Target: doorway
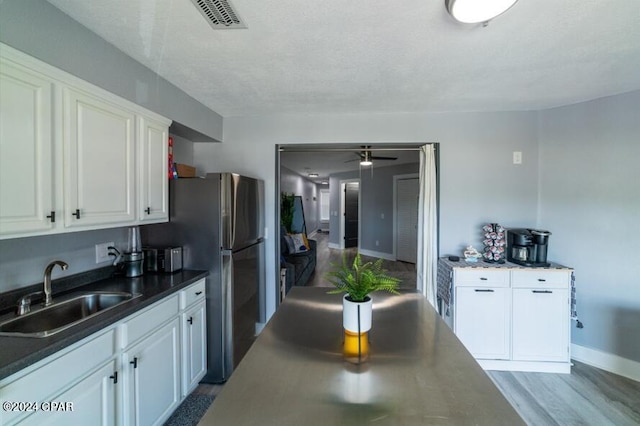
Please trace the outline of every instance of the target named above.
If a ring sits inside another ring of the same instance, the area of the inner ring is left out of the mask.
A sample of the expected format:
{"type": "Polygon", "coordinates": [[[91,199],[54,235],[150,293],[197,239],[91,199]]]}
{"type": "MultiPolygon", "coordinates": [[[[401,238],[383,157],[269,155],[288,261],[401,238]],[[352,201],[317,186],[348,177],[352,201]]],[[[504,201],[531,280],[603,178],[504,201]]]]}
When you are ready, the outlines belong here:
{"type": "Polygon", "coordinates": [[[343,191],[343,230],[343,248],[358,247],[359,235],[359,202],[360,182],[346,182],[342,184],[344,188],[343,191]]]}
{"type": "Polygon", "coordinates": [[[418,221],[419,185],[419,177],[415,175],[408,175],[404,176],[394,176],[395,208],[394,207],[395,221],[395,246],[396,260],[415,264],[417,261],[417,243],[418,221]]]}

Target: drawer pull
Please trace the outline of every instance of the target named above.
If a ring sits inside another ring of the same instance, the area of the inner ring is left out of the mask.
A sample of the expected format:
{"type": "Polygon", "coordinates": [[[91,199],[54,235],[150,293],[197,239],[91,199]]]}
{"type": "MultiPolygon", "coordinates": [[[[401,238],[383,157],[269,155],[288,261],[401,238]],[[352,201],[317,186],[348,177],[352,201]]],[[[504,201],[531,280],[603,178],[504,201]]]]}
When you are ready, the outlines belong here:
{"type": "Polygon", "coordinates": [[[485,281],[489,280],[488,279],[484,277],[480,277],[480,280],[485,281]]]}
{"type": "Polygon", "coordinates": [[[51,223],[55,223],[56,218],[56,214],[55,211],[51,211],[51,214],[46,216],[46,218],[49,218],[51,222],[51,223]]]}
{"type": "Polygon", "coordinates": [[[131,364],[132,364],[134,369],[138,368],[137,367],[137,361],[138,361],[137,357],[134,357],[132,362],[131,360],[130,363],[131,364]]]}
{"type": "Polygon", "coordinates": [[[546,279],[538,278],[538,281],[541,282],[546,282],[546,279]]]}
{"type": "Polygon", "coordinates": [[[189,317],[187,321],[191,326],[193,323],[193,318],[191,317],[189,317]]]}
{"type": "Polygon", "coordinates": [[[198,295],[202,294],[202,291],[199,291],[195,293],[196,296],[200,296],[198,295]]]}
{"type": "Polygon", "coordinates": [[[149,216],[150,214],[150,207],[147,207],[145,210],[145,211],[149,216]]]}
{"type": "Polygon", "coordinates": [[[475,289],[475,292],[494,292],[494,290],[492,289],[475,289]]]}
{"type": "Polygon", "coordinates": [[[113,374],[114,375],[109,376],[110,379],[112,379],[114,384],[116,384],[118,380],[118,375],[116,370],[113,374]]]}
{"type": "Polygon", "coordinates": [[[73,212],[72,215],[72,216],[76,216],[76,219],[80,219],[81,218],[81,214],[79,209],[76,209],[74,214],[73,212]]]}
{"type": "Polygon", "coordinates": [[[532,290],[533,293],[545,294],[549,294],[554,293],[550,290],[532,290]]]}

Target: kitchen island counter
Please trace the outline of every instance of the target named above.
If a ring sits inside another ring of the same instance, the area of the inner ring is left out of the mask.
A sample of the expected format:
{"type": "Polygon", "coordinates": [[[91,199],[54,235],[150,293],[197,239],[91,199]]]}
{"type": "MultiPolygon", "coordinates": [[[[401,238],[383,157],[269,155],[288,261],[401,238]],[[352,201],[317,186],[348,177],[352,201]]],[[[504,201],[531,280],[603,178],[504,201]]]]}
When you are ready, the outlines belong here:
{"type": "Polygon", "coordinates": [[[373,297],[373,326],[370,334],[371,354],[367,362],[355,365],[344,361],[342,355],[342,307],[340,295],[327,295],[327,288],[294,288],[258,338],[201,421],[201,425],[227,424],[260,425],[268,424],[289,425],[366,424],[516,425],[525,423],[482,369],[422,295],[415,293],[404,293],[399,296],[376,293],[373,297]]]}
{"type": "MultiPolygon", "coordinates": [[[[105,278],[95,282],[70,290],[70,292],[121,291],[142,294],[134,299],[103,313],[98,314],[81,323],[53,335],[41,338],[27,337],[0,336],[0,380],[17,372],[126,317],[184,288],[208,275],[207,271],[187,270],[171,274],[147,274],[134,278],[127,278],[122,276],[105,278]]],[[[13,314],[4,314],[4,320],[13,314]]],[[[54,295],[54,302],[59,295],[54,295]]]]}

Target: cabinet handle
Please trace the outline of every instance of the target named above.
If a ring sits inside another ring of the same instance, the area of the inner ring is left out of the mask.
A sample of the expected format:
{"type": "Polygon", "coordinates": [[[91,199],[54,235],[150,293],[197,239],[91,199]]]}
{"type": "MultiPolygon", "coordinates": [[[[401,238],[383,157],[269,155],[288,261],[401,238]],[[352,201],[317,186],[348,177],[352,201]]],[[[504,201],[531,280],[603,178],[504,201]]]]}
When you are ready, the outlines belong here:
{"type": "Polygon", "coordinates": [[[137,361],[138,361],[137,357],[134,357],[132,362],[131,360],[130,363],[131,364],[132,364],[134,369],[138,368],[137,367],[137,361]]]}
{"type": "Polygon", "coordinates": [[[202,291],[199,291],[195,293],[196,296],[200,296],[198,295],[202,294],[202,291]]]}
{"type": "Polygon", "coordinates": [[[550,290],[532,290],[533,293],[545,294],[549,294],[554,293],[550,290]]]}
{"type": "Polygon", "coordinates": [[[150,214],[150,207],[147,207],[145,210],[145,211],[149,216],[150,214]]]}
{"type": "Polygon", "coordinates": [[[546,279],[538,278],[538,281],[541,282],[546,282],[546,279]]]}
{"type": "Polygon", "coordinates": [[[116,384],[118,380],[118,374],[116,370],[113,374],[114,375],[109,376],[110,379],[112,379],[114,384],[116,384]]]}
{"type": "Polygon", "coordinates": [[[77,219],[80,219],[81,216],[80,211],[79,209],[76,209],[75,213],[72,213],[72,216],[76,216],[77,219]]]}
{"type": "Polygon", "coordinates": [[[193,318],[191,317],[189,317],[187,321],[191,326],[193,323],[193,318]]]}
{"type": "Polygon", "coordinates": [[[55,215],[56,217],[55,211],[51,211],[51,213],[52,214],[45,216],[51,220],[51,223],[55,223],[55,215]]]}
{"type": "Polygon", "coordinates": [[[480,277],[480,280],[485,281],[487,281],[487,278],[483,277],[480,277]]]}
{"type": "Polygon", "coordinates": [[[492,289],[475,289],[475,292],[494,292],[494,290],[492,289]]]}

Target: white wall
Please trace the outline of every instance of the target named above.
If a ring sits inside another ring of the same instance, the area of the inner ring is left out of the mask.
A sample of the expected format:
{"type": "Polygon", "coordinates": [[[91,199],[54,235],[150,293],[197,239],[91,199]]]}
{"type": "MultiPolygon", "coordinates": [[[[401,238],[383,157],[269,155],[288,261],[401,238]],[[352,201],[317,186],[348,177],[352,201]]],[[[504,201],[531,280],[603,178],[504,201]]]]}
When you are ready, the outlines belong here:
{"type": "Polygon", "coordinates": [[[285,167],[281,167],[280,172],[280,192],[285,193],[293,194],[301,197],[303,206],[306,231],[307,234],[311,234],[319,229],[319,210],[320,202],[318,186],[313,182],[285,167]]]}
{"type": "Polygon", "coordinates": [[[296,116],[231,117],[225,118],[223,144],[195,143],[194,148],[195,164],[199,171],[232,171],[265,180],[266,200],[266,222],[268,229],[267,254],[267,317],[271,316],[275,308],[276,256],[273,235],[277,235],[275,212],[279,197],[275,192],[275,168],[276,144],[327,143],[416,143],[439,142],[441,150],[439,175],[441,188],[440,211],[441,254],[458,253],[469,243],[479,246],[481,242],[480,226],[486,222],[499,222],[506,226],[529,226],[536,223],[538,193],[536,112],[509,112],[503,113],[427,114],[356,114],[296,116]],[[518,166],[512,164],[512,151],[523,151],[524,163],[518,166]]]}
{"type": "Polygon", "coordinates": [[[640,362],[640,261],[638,257],[640,236],[640,91],[630,93],[545,111],[539,112],[540,162],[540,225],[554,234],[550,237],[549,258],[575,268],[578,301],[577,305],[578,315],[584,325],[583,329],[572,328],[572,343],[640,362]]]}

